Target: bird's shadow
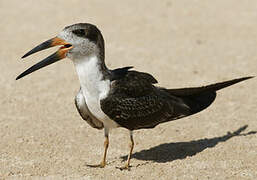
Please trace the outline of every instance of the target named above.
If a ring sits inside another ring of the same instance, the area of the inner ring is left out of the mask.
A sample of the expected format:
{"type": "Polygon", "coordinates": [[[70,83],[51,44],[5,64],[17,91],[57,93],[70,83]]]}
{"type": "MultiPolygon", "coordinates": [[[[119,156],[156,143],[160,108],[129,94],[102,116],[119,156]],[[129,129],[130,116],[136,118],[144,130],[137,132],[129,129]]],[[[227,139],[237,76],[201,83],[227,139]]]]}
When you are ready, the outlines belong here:
{"type": "MultiPolygon", "coordinates": [[[[249,125],[244,125],[246,126],[241,127],[237,130],[231,133],[232,132],[227,132],[227,134],[219,137],[201,139],[187,142],[164,143],[146,150],[143,150],[139,152],[133,153],[131,157],[136,159],[150,161],[161,163],[170,162],[174,160],[181,159],[183,159],[189,156],[193,156],[199,153],[208,148],[212,148],[216,146],[218,143],[227,141],[228,140],[233,137],[240,136],[245,136],[257,133],[257,131],[252,131],[245,133],[241,132],[245,131],[248,126],[249,125]]],[[[127,160],[127,156],[122,156],[123,161],[127,160]]]]}

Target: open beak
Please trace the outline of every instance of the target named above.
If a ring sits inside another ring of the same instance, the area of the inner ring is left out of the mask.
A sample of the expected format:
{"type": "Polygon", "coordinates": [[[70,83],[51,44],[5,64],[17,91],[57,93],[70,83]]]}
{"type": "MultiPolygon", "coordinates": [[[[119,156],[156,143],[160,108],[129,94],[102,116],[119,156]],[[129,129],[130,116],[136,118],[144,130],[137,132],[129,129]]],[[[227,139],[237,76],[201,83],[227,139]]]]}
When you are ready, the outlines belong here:
{"type": "Polygon", "coordinates": [[[73,48],[72,45],[66,42],[63,39],[56,37],[49,40],[48,40],[37,46],[23,56],[22,58],[24,58],[30,55],[45,49],[56,46],[61,45],[63,45],[58,51],[49,56],[38,63],[29,68],[18,76],[16,79],[17,80],[39,69],[49,65],[58,61],[66,57],[67,52],[71,49],[73,48]]]}

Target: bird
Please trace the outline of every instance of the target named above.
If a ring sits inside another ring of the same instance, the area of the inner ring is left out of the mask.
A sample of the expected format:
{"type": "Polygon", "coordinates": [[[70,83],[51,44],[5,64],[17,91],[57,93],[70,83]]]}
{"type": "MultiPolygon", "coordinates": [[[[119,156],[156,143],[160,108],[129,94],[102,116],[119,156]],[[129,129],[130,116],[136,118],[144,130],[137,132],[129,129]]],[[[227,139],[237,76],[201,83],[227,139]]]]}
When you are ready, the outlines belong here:
{"type": "Polygon", "coordinates": [[[88,23],[78,23],[66,27],[55,37],[44,42],[34,48],[21,57],[25,58],[28,56],[51,47],[60,46],[58,51],[32,66],[18,76],[17,80],[37,70],[66,58],[70,59],[74,64],[80,84],[80,88],[75,98],[75,105],[81,117],[92,127],[100,130],[104,129],[104,150],[103,157],[100,163],[95,165],[87,165],[91,167],[105,167],[107,163],[106,157],[109,144],[109,133],[111,129],[121,127],[125,128],[129,131],[130,143],[130,149],[127,160],[124,165],[120,169],[130,169],[130,161],[134,146],[133,131],[141,129],[146,129],[153,128],[159,124],[175,120],[195,114],[205,109],[211,105],[215,99],[217,91],[240,82],[255,77],[253,76],[248,76],[204,86],[198,87],[182,88],[172,89],[161,87],[157,85],[158,81],[149,73],[133,70],[131,66],[114,69],[110,69],[106,66],[105,59],[105,45],[103,36],[101,32],[95,25],[88,23]]]}

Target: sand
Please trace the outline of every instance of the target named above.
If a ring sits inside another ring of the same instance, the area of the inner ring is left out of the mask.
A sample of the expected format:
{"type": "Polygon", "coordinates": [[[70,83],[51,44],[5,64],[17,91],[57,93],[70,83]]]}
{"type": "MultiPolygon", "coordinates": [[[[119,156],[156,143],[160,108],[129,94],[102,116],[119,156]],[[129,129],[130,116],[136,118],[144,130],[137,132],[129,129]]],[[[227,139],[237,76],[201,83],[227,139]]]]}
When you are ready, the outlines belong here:
{"type": "Polygon", "coordinates": [[[198,86],[250,75],[257,75],[257,1],[227,0],[196,0],[148,1],[80,0],[68,1],[58,0],[54,1],[40,0],[36,1],[0,0],[0,40],[0,66],[1,70],[0,83],[0,179],[180,179],[256,179],[257,175],[257,92],[257,78],[249,80],[220,91],[215,102],[205,111],[190,117],[159,125],[155,129],[135,131],[135,147],[131,162],[131,171],[121,171],[115,167],[123,164],[129,150],[128,144],[129,138],[127,130],[121,128],[113,130],[110,135],[110,145],[108,153],[108,165],[103,169],[90,168],[85,165],[98,163],[102,157],[103,149],[103,132],[92,128],[79,117],[74,104],[74,98],[80,86],[72,62],[67,59],[50,66],[20,80],[15,82],[16,76],[27,68],[55,51],[56,49],[47,50],[22,60],[19,59],[26,52],[43,41],[53,37],[65,26],[79,22],[89,22],[95,24],[101,29],[106,41],[106,64],[111,68],[133,65],[136,70],[148,72],[158,79],[159,85],[171,88],[198,86]]]}

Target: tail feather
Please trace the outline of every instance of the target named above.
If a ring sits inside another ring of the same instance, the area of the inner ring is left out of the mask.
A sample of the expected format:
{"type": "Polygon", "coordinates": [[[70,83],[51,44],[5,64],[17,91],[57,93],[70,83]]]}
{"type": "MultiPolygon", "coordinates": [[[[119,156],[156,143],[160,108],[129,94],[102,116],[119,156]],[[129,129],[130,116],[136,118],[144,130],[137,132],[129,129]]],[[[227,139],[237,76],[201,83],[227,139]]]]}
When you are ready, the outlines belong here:
{"type": "Polygon", "coordinates": [[[242,77],[244,78],[240,78],[223,82],[218,83],[209,85],[207,86],[191,88],[175,89],[169,89],[167,90],[169,94],[176,96],[181,98],[186,105],[190,107],[191,113],[194,114],[201,111],[205,109],[215,100],[216,96],[216,91],[227,87],[240,82],[254,77],[242,77]]]}
{"type": "Polygon", "coordinates": [[[199,112],[205,109],[213,103],[216,97],[216,92],[214,91],[210,91],[212,92],[206,92],[198,94],[187,96],[181,97],[183,101],[186,105],[190,107],[190,110],[191,114],[194,114],[199,112]]]}
{"type": "Polygon", "coordinates": [[[250,77],[245,77],[231,80],[214,84],[209,85],[201,87],[186,88],[176,89],[168,89],[168,92],[173,95],[178,96],[185,96],[197,94],[204,92],[213,91],[217,91],[224,88],[240,82],[254,77],[255,76],[248,76],[250,77]]]}

